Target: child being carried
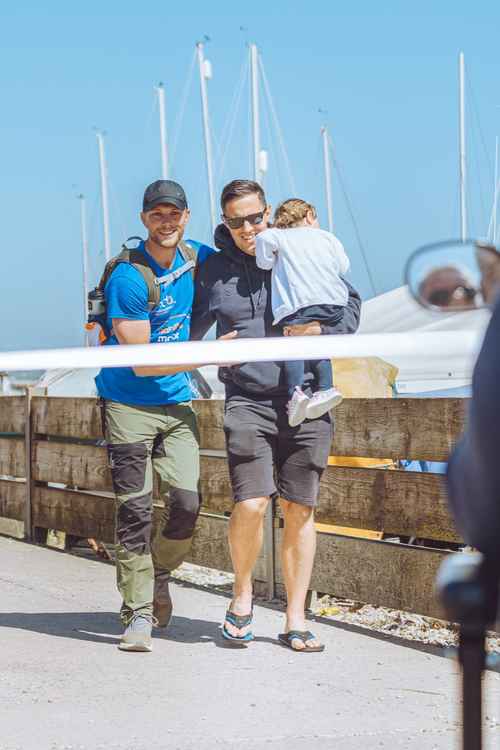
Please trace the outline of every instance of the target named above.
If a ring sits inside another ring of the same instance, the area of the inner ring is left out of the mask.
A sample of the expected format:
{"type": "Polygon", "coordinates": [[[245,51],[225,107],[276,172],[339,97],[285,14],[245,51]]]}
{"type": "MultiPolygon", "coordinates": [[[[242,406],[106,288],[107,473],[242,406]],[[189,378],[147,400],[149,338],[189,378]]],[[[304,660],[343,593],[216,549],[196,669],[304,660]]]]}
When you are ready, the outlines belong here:
{"type": "MultiPolygon", "coordinates": [[[[320,229],[315,207],[300,199],[290,199],[279,205],[275,212],[273,227],[256,235],[256,262],[261,269],[272,269],[272,306],[275,325],[279,325],[287,336],[287,328],[315,321],[335,326],[341,322],[348,299],[348,290],[341,276],[348,271],[350,263],[341,243],[332,233],[320,229]]],[[[290,426],[297,426],[306,419],[318,418],[342,402],[342,394],[334,387],[331,363],[328,359],[311,361],[311,368],[315,376],[318,390],[309,398],[303,391],[305,361],[290,361],[283,363],[289,399],[288,406],[288,418],[290,426]]]]}

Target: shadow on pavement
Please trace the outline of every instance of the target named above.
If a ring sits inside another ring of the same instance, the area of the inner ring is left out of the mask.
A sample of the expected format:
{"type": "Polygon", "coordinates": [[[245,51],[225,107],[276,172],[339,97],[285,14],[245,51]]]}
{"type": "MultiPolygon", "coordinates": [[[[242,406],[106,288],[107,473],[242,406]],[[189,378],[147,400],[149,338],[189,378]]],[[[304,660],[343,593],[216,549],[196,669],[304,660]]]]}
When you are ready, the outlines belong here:
{"type": "MultiPolygon", "coordinates": [[[[403,637],[368,629],[359,625],[316,615],[309,611],[306,620],[349,632],[371,639],[383,641],[400,647],[425,653],[442,658],[450,658],[456,661],[457,657],[457,649],[430,644],[403,638],[403,637]]],[[[231,599],[231,593],[217,587],[202,585],[176,578],[173,583],[185,588],[191,588],[231,599]]],[[[284,611],[284,602],[277,600],[268,601],[260,599],[254,602],[257,606],[278,611],[284,611]]],[[[493,659],[486,665],[486,670],[500,673],[500,660],[493,659]]],[[[273,639],[260,638],[257,636],[254,641],[265,640],[275,643],[273,639]]]]}
{"type": "MultiPolygon", "coordinates": [[[[0,613],[0,627],[16,629],[54,636],[106,644],[117,644],[123,629],[117,613],[111,612],[33,613],[13,612],[11,613],[0,613]]],[[[152,638],[182,643],[211,643],[221,648],[243,648],[240,646],[224,641],[220,633],[220,626],[218,622],[174,616],[168,629],[164,630],[154,628],[152,638]]],[[[274,639],[265,637],[256,637],[254,642],[278,643],[274,639]]]]}

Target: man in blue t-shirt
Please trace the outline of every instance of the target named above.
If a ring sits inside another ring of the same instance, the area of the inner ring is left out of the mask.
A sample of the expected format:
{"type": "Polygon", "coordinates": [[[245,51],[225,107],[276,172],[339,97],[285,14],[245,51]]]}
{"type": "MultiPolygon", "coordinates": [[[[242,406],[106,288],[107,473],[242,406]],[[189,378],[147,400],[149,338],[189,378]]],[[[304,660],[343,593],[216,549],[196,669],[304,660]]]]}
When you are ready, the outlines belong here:
{"type": "MultiPolygon", "coordinates": [[[[98,393],[103,400],[108,451],[117,504],[116,531],[117,540],[116,555],[118,589],[122,597],[121,618],[125,628],[119,647],[123,650],[150,651],[153,617],[165,628],[171,619],[172,604],[168,588],[169,573],[182,562],[189,550],[200,505],[199,488],[199,440],[195,416],[191,406],[190,383],[186,365],[102,369],[96,378],[98,393]],[[151,541],[153,469],[159,474],[162,495],[168,495],[165,515],[151,541]]],[[[197,252],[196,266],[200,264],[215,250],[199,243],[181,242],[190,214],[184,189],[172,180],[158,180],[145,190],[141,218],[149,237],[138,246],[156,277],[161,278],[159,303],[150,310],[148,286],[140,270],[131,263],[119,262],[105,285],[107,327],[111,332],[106,346],[188,341],[194,290],[192,263],[186,258],[186,243],[197,252]]]]}

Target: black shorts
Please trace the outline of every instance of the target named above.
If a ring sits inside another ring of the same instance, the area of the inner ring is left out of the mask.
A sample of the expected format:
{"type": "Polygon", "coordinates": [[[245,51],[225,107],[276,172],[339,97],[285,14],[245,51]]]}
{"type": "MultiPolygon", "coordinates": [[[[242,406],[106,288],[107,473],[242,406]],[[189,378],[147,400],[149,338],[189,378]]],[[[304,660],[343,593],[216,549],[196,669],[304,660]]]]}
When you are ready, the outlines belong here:
{"type": "Polygon", "coordinates": [[[235,502],[277,494],[287,500],[311,507],[316,507],[321,476],[327,464],[333,435],[332,423],[329,414],[315,420],[307,420],[296,427],[289,427],[285,399],[277,399],[272,405],[251,401],[229,400],[226,404],[224,423],[230,475],[235,502]]]}

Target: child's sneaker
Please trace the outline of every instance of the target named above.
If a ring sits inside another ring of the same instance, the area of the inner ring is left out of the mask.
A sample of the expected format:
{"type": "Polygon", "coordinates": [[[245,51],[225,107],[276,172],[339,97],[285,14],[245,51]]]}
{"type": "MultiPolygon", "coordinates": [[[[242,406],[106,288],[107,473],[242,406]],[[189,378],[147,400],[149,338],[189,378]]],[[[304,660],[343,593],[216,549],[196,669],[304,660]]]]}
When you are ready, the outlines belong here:
{"type": "Polygon", "coordinates": [[[329,389],[315,392],[306,405],[306,415],[307,419],[317,419],[340,404],[343,399],[342,393],[333,387],[329,389]]]}
{"type": "Polygon", "coordinates": [[[300,387],[297,386],[287,406],[288,414],[288,421],[290,426],[293,427],[297,426],[303,422],[306,418],[309,400],[308,396],[304,394],[300,387]]]}

